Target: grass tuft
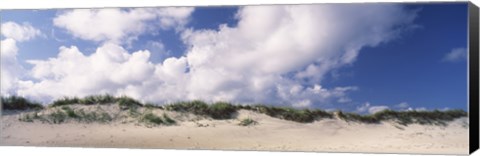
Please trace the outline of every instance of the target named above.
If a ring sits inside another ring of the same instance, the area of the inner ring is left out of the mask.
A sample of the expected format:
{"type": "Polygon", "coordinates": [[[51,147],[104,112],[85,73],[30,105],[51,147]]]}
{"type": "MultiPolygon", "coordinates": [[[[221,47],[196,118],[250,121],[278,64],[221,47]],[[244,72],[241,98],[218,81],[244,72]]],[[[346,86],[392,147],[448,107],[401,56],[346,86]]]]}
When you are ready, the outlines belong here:
{"type": "Polygon", "coordinates": [[[125,96],[124,96],[117,98],[117,100],[118,104],[122,110],[132,109],[136,109],[136,108],[144,106],[140,103],[140,102],[132,98],[125,96]]]}
{"type": "Polygon", "coordinates": [[[243,126],[250,126],[258,124],[258,122],[250,118],[244,118],[246,119],[242,119],[238,125],[243,126]]]}
{"type": "Polygon", "coordinates": [[[66,112],[67,117],[72,118],[77,118],[81,116],[77,115],[73,109],[67,106],[62,106],[61,109],[66,112]]]}
{"type": "Polygon", "coordinates": [[[232,105],[230,103],[222,102],[216,102],[208,107],[208,111],[205,113],[214,119],[230,119],[233,115],[233,114],[237,112],[236,108],[232,105]]]}
{"type": "Polygon", "coordinates": [[[249,108],[253,110],[270,116],[273,117],[282,119],[292,121],[304,123],[309,123],[314,121],[318,119],[327,118],[331,118],[334,116],[333,115],[327,112],[320,110],[312,110],[314,111],[307,109],[299,110],[287,107],[277,107],[269,106],[257,105],[249,108]]]}
{"type": "Polygon", "coordinates": [[[66,105],[79,104],[81,100],[79,98],[75,97],[69,98],[71,97],[64,97],[61,99],[55,100],[51,105],[51,107],[65,106],[66,105]]]}
{"type": "Polygon", "coordinates": [[[163,122],[162,118],[150,112],[151,113],[147,113],[142,116],[141,121],[146,122],[144,123],[158,125],[163,124],[163,122]]]}
{"type": "Polygon", "coordinates": [[[176,124],[176,121],[171,118],[166,114],[164,112],[163,117],[163,123],[167,125],[172,125],[176,124]]]}
{"type": "Polygon", "coordinates": [[[62,111],[60,110],[58,110],[48,115],[49,119],[55,124],[59,124],[65,122],[68,116],[62,111]]]}

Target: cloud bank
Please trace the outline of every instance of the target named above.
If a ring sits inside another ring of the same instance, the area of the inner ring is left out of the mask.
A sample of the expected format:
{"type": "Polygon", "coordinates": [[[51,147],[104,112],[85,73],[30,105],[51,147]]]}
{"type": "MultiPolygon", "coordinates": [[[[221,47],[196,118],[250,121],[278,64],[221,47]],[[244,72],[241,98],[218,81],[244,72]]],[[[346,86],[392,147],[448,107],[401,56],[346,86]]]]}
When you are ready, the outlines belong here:
{"type": "Polygon", "coordinates": [[[86,55],[74,46],[60,48],[58,56],[47,60],[28,60],[34,67],[29,73],[36,81],[24,80],[17,94],[46,101],[65,96],[82,96],[91,94],[106,93],[117,95],[127,95],[147,101],[161,103],[186,100],[227,101],[242,103],[258,103],[284,105],[298,107],[324,107],[332,104],[349,102],[348,93],[360,89],[355,86],[341,86],[326,88],[322,86],[322,80],[328,72],[354,63],[361,49],[365,47],[374,47],[397,38],[402,31],[412,25],[417,13],[393,4],[336,4],[332,5],[253,6],[241,7],[235,17],[239,21],[236,26],[230,27],[223,23],[218,30],[184,28],[178,30],[184,43],[188,47],[183,56],[166,58],[162,63],[151,63],[149,50],[129,52],[122,47],[121,39],[136,38],[140,34],[150,31],[150,23],[145,21],[153,19],[160,23],[160,29],[166,29],[185,25],[189,18],[190,13],[168,13],[170,18],[157,18],[158,12],[141,16],[134,16],[141,12],[152,12],[148,9],[124,10],[82,10],[68,11],[58,15],[54,21],[55,25],[67,29],[73,36],[102,43],[92,55],[86,55]],[[89,25],[98,25],[98,27],[84,27],[85,22],[89,25]]]}

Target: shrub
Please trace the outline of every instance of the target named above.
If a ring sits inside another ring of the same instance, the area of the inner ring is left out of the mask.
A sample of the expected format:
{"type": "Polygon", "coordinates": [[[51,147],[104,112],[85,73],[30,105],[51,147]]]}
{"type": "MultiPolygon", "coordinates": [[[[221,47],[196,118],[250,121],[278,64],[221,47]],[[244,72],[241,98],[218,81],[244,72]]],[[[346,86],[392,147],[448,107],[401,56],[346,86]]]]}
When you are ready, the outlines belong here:
{"type": "Polygon", "coordinates": [[[44,108],[42,105],[36,102],[33,102],[23,97],[15,96],[11,96],[7,97],[1,97],[1,99],[2,109],[7,110],[26,110],[30,109],[39,110],[44,108]]]}
{"type": "Polygon", "coordinates": [[[249,126],[258,124],[258,122],[250,118],[244,118],[246,119],[242,119],[239,124],[241,126],[249,126]]]}

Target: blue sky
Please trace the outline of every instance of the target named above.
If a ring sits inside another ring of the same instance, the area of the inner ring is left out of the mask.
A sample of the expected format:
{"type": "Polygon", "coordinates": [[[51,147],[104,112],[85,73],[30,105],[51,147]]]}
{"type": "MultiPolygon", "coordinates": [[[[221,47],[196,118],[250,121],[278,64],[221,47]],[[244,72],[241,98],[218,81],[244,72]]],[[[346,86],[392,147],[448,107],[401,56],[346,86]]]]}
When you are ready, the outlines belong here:
{"type": "Polygon", "coordinates": [[[466,57],[467,35],[467,3],[439,3],[435,4],[347,4],[296,6],[164,8],[117,9],[112,11],[88,10],[1,10],[2,34],[2,95],[20,95],[47,103],[56,98],[66,96],[81,96],[104,93],[129,96],[158,103],[198,99],[209,101],[230,101],[238,103],[263,103],[286,106],[345,110],[363,113],[371,113],[385,109],[407,110],[442,109],[467,109],[467,61],[466,57]]]}

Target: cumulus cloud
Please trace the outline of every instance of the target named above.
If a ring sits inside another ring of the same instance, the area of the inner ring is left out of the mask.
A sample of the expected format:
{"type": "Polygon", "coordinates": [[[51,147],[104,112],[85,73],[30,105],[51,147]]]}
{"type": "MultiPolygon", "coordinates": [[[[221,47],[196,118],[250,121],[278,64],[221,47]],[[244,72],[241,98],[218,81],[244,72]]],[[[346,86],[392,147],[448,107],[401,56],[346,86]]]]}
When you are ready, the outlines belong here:
{"type": "Polygon", "coordinates": [[[125,41],[135,40],[139,35],[148,31],[152,31],[159,27],[163,29],[181,29],[188,23],[190,16],[194,9],[189,7],[179,7],[175,8],[147,8],[125,9],[117,9],[113,8],[109,9],[76,9],[63,12],[56,16],[53,20],[55,26],[65,29],[75,37],[86,40],[90,40],[100,42],[104,42],[125,43],[125,41]]]}
{"type": "Polygon", "coordinates": [[[20,68],[17,62],[17,58],[16,57],[18,50],[18,49],[16,45],[16,41],[12,39],[6,39],[1,41],[0,45],[1,59],[1,86],[1,90],[2,94],[6,94],[7,95],[11,94],[12,90],[13,88],[14,90],[15,85],[14,85],[18,79],[18,69],[20,68]]]}
{"type": "Polygon", "coordinates": [[[1,35],[6,38],[0,42],[0,46],[1,70],[0,75],[1,73],[0,92],[4,95],[10,95],[15,93],[19,78],[20,78],[23,72],[23,69],[17,60],[18,49],[17,44],[18,42],[22,42],[30,40],[42,34],[39,30],[33,27],[27,23],[22,24],[18,24],[14,22],[6,22],[1,24],[1,35]]]}
{"type": "MultiPolygon", "coordinates": [[[[333,69],[342,67],[354,62],[361,48],[368,46],[373,47],[397,37],[400,32],[410,25],[415,17],[415,13],[407,11],[400,6],[396,5],[376,4],[377,5],[307,5],[285,6],[248,6],[240,9],[236,16],[239,21],[237,26],[233,27],[221,25],[219,30],[188,30],[183,33],[183,40],[190,48],[186,56],[191,69],[191,74],[202,75],[210,75],[210,87],[200,86],[193,86],[197,91],[215,93],[221,92],[226,97],[241,97],[248,101],[275,101],[279,99],[293,103],[301,102],[304,106],[309,103],[302,99],[308,99],[313,103],[325,103],[333,97],[344,98],[338,101],[344,102],[349,100],[342,96],[347,90],[332,89],[328,91],[321,87],[320,83],[325,74],[333,69]],[[254,96],[243,95],[246,91],[254,96]],[[291,90],[299,90],[295,92],[288,92],[291,90]],[[329,94],[335,92],[339,94],[329,94]]],[[[213,94],[205,94],[209,96],[213,94]]]]}
{"type": "Polygon", "coordinates": [[[91,94],[110,93],[114,93],[120,88],[124,88],[125,86],[139,84],[153,73],[154,69],[154,65],[148,62],[150,55],[150,51],[136,51],[131,54],[118,45],[107,43],[98,48],[95,53],[87,56],[80,52],[77,47],[73,46],[69,47],[60,47],[58,57],[47,60],[29,60],[28,63],[32,64],[31,76],[40,81],[36,83],[31,81],[24,81],[18,92],[19,95],[23,95],[40,99],[48,99],[57,98],[65,96],[83,96],[91,94]]]}
{"type": "Polygon", "coordinates": [[[41,31],[31,26],[30,24],[26,23],[20,24],[13,22],[9,22],[2,23],[0,29],[1,29],[1,33],[4,37],[13,39],[14,40],[21,42],[23,41],[27,41],[36,37],[42,35],[41,31]]]}
{"type": "Polygon", "coordinates": [[[447,62],[457,62],[461,61],[466,60],[467,56],[467,50],[464,48],[455,48],[450,51],[450,52],[446,54],[442,60],[442,61],[447,62]]]}
{"type": "MultiPolygon", "coordinates": [[[[117,95],[125,94],[142,100],[162,103],[183,100],[228,101],[242,103],[260,103],[303,107],[322,106],[338,103],[347,103],[353,100],[348,97],[349,92],[359,90],[354,86],[324,87],[321,81],[328,72],[353,63],[362,47],[373,47],[396,38],[403,30],[411,25],[417,13],[406,10],[401,6],[393,4],[370,4],[366,5],[337,4],[333,5],[253,6],[242,7],[236,15],[239,23],[233,27],[221,24],[218,30],[204,30],[184,29],[180,30],[182,39],[188,48],[183,56],[166,58],[162,63],[155,64],[150,61],[150,51],[127,52],[118,41],[124,38],[134,37],[148,30],[149,23],[143,22],[155,17],[130,15],[149,10],[75,10],[62,13],[54,20],[55,24],[68,30],[75,36],[83,39],[106,42],[90,55],[85,55],[74,46],[60,48],[58,56],[47,60],[29,60],[33,67],[30,73],[37,81],[23,81],[18,93],[40,99],[51,99],[66,96],[82,96],[91,94],[106,93],[117,95]],[[137,25],[122,21],[127,18],[137,25]],[[97,27],[85,27],[85,25],[100,25],[97,27]],[[112,26],[111,22],[121,24],[112,26]]],[[[159,18],[161,30],[183,24],[178,20],[171,20],[159,18]]],[[[375,112],[387,106],[370,106],[364,111],[375,112]]],[[[179,13],[171,16],[177,19],[190,13],[179,13]]]]}

